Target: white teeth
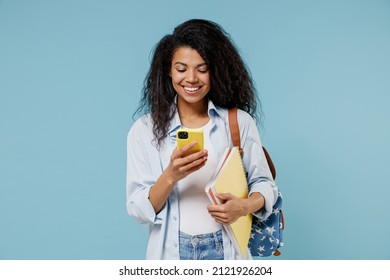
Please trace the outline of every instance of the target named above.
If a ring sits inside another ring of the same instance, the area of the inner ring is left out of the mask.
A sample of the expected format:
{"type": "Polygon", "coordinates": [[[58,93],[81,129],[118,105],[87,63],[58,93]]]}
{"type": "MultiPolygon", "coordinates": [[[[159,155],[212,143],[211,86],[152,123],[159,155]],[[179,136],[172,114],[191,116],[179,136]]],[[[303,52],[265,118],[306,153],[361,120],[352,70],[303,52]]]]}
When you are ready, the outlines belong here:
{"type": "Polygon", "coordinates": [[[183,88],[187,91],[196,91],[200,88],[198,87],[185,87],[183,88]]]}

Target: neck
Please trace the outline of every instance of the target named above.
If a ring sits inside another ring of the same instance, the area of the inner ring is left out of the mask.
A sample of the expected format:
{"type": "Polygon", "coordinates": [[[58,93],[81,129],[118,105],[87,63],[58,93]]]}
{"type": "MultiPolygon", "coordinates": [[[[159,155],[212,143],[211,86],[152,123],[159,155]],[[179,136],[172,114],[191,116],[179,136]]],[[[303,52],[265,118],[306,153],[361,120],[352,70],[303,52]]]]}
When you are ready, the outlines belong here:
{"type": "Polygon", "coordinates": [[[208,102],[205,98],[200,101],[196,103],[189,103],[183,102],[179,99],[177,104],[179,116],[181,121],[182,125],[189,128],[195,128],[204,126],[210,119],[207,112],[208,106],[208,102]]]}

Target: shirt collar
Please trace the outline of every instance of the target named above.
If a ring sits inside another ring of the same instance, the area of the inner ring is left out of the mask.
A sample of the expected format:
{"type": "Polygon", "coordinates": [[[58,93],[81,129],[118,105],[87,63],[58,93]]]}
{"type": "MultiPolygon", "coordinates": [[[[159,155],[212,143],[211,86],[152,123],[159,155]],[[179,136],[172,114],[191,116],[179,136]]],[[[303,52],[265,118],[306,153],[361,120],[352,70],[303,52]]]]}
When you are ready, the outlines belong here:
{"type": "MultiPolygon", "coordinates": [[[[208,114],[212,120],[214,122],[216,118],[220,118],[226,122],[227,118],[227,110],[220,107],[215,106],[213,102],[210,100],[208,100],[208,114]]],[[[170,122],[169,128],[168,131],[168,135],[172,135],[172,133],[175,134],[176,130],[180,128],[182,126],[178,112],[177,107],[177,95],[172,106],[176,107],[174,109],[175,111],[174,116],[170,122]]]]}

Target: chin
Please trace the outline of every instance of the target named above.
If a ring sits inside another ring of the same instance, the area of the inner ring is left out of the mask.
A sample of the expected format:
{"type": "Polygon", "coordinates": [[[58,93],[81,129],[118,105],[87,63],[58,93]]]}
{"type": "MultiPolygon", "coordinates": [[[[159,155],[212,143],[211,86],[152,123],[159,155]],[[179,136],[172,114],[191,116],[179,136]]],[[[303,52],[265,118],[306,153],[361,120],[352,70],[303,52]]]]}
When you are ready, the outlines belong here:
{"type": "Polygon", "coordinates": [[[192,96],[187,94],[183,96],[184,95],[182,95],[178,97],[187,103],[195,104],[196,103],[202,102],[206,99],[206,95],[198,96],[192,96]]]}

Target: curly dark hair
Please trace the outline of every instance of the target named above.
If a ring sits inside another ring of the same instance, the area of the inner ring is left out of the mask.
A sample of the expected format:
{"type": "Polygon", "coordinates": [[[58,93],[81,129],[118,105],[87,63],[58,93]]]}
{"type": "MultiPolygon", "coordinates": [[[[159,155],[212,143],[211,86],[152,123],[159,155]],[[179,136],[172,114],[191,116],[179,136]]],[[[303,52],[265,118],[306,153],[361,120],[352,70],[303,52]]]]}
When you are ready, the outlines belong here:
{"type": "Polygon", "coordinates": [[[153,132],[159,145],[166,135],[170,121],[174,117],[175,109],[172,105],[176,95],[169,73],[174,52],[180,47],[189,47],[195,49],[206,62],[209,70],[211,83],[211,88],[207,96],[216,106],[227,108],[237,107],[247,112],[256,120],[261,107],[249,70],[243,61],[229,34],[225,32],[221,26],[214,22],[200,19],[193,19],[183,23],[176,27],[171,35],[167,35],[162,38],[155,47],[149,71],[144,81],[143,94],[140,102],[140,106],[137,110],[134,115],[140,112],[147,113],[151,113],[153,124],[153,132]]]}

